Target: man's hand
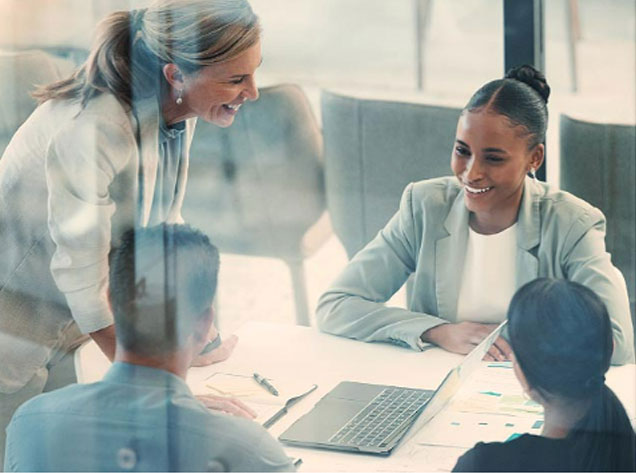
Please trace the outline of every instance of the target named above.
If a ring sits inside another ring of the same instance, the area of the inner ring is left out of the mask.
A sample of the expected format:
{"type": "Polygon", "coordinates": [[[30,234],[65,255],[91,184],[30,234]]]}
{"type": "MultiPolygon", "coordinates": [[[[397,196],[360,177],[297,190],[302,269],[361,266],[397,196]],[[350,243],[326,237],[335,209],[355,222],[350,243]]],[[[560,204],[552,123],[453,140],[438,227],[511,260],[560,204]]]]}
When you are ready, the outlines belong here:
{"type": "Polygon", "coordinates": [[[223,412],[234,416],[246,418],[252,420],[257,416],[257,413],[241,401],[235,398],[219,396],[210,394],[205,395],[197,395],[196,398],[204,404],[207,408],[223,412]]]}
{"type": "Polygon", "coordinates": [[[193,359],[191,366],[194,367],[206,366],[215,363],[223,361],[229,358],[233,351],[238,341],[238,337],[236,335],[233,335],[223,340],[222,344],[217,348],[208,353],[202,354],[193,359]]]}
{"type": "Polygon", "coordinates": [[[464,321],[457,323],[447,323],[439,325],[423,333],[421,337],[423,341],[433,343],[451,352],[462,354],[467,354],[494,330],[499,324],[484,324],[464,321]]]}
{"type": "Polygon", "coordinates": [[[511,347],[508,343],[503,337],[499,336],[490,348],[488,352],[483,359],[487,361],[511,361],[512,351],[511,347]]]}

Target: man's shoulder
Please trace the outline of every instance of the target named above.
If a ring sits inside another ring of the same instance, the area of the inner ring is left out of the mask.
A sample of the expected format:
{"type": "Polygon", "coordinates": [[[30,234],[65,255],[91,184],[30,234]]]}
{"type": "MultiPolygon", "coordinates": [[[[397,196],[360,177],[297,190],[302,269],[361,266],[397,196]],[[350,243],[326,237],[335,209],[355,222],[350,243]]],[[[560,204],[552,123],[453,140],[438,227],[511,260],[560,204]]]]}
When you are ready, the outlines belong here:
{"type": "Polygon", "coordinates": [[[40,394],[21,405],[14,415],[13,420],[17,419],[22,416],[60,412],[77,405],[78,399],[86,397],[99,390],[98,383],[91,384],[72,384],[53,391],[40,394]]]}
{"type": "MultiPolygon", "coordinates": [[[[175,386],[126,382],[120,378],[110,380],[84,385],[72,385],[53,392],[41,395],[24,404],[15,415],[10,427],[10,434],[13,439],[24,439],[27,434],[30,442],[13,443],[13,454],[21,463],[34,469],[43,458],[27,458],[32,445],[45,444],[49,450],[64,450],[66,445],[87,437],[97,439],[101,445],[120,445],[134,437],[140,468],[168,470],[170,459],[162,454],[148,455],[149,452],[165,449],[168,441],[175,451],[186,452],[178,461],[181,469],[197,472],[211,461],[218,461],[236,471],[284,471],[292,469],[290,462],[279,444],[258,423],[209,410],[188,391],[175,386]],[[41,424],[52,428],[42,430],[41,424]]],[[[113,468],[112,458],[96,453],[91,458],[83,459],[57,453],[51,466],[55,469],[79,468],[88,470],[113,468]]]]}
{"type": "MultiPolygon", "coordinates": [[[[19,432],[28,432],[43,424],[51,425],[55,424],[59,428],[58,432],[64,431],[67,425],[73,424],[79,416],[86,417],[91,415],[98,421],[100,409],[96,405],[104,399],[100,394],[101,390],[98,382],[93,384],[73,384],[53,391],[40,394],[21,405],[14,414],[7,428],[19,432]]],[[[44,435],[40,430],[39,434],[44,435]]]]}

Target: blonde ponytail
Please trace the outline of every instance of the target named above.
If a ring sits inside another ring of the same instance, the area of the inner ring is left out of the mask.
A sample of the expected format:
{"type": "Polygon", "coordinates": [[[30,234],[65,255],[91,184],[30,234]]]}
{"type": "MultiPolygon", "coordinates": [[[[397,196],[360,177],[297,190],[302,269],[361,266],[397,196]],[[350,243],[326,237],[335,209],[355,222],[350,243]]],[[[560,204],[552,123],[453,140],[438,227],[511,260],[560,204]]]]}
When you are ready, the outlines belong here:
{"type": "Polygon", "coordinates": [[[86,61],[71,77],[37,89],[33,94],[39,103],[52,99],[62,99],[79,100],[83,107],[95,96],[102,92],[110,92],[127,105],[131,105],[131,88],[132,82],[130,62],[130,12],[120,11],[111,14],[98,24],[96,32],[96,38],[86,61]]]}

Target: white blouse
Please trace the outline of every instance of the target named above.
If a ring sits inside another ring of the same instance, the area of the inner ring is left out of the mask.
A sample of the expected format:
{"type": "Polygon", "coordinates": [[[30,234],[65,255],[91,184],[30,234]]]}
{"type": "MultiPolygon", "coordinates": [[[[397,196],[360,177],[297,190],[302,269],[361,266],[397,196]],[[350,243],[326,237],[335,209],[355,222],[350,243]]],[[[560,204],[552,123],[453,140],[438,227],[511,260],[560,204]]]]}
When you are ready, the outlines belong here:
{"type": "Polygon", "coordinates": [[[508,307],[516,288],[517,223],[496,234],[486,235],[480,234],[469,228],[468,242],[457,307],[457,320],[485,323],[499,323],[505,319],[508,307]]]}

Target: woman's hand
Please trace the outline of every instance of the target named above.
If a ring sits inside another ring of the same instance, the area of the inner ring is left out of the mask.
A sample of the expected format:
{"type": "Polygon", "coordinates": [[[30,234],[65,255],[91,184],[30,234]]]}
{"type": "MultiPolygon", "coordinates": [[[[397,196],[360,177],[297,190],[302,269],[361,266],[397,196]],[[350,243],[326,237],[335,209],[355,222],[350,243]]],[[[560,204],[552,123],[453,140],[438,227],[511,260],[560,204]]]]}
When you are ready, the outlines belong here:
{"type": "Polygon", "coordinates": [[[207,408],[223,412],[234,416],[247,418],[251,420],[257,417],[257,413],[241,401],[235,398],[230,397],[226,397],[210,394],[198,395],[195,397],[204,404],[207,408]]]}
{"type": "Polygon", "coordinates": [[[457,323],[445,323],[428,330],[421,335],[423,341],[435,344],[451,352],[462,354],[467,354],[494,330],[499,324],[485,324],[465,321],[457,323]]]}
{"type": "Polygon", "coordinates": [[[490,348],[488,352],[483,359],[487,361],[512,361],[512,350],[509,344],[503,337],[499,336],[490,348]]]}
{"type": "Polygon", "coordinates": [[[213,350],[207,353],[201,354],[194,358],[191,364],[192,367],[206,366],[215,363],[223,361],[229,358],[233,351],[238,341],[238,337],[232,334],[229,338],[224,339],[220,346],[213,350]]]}

